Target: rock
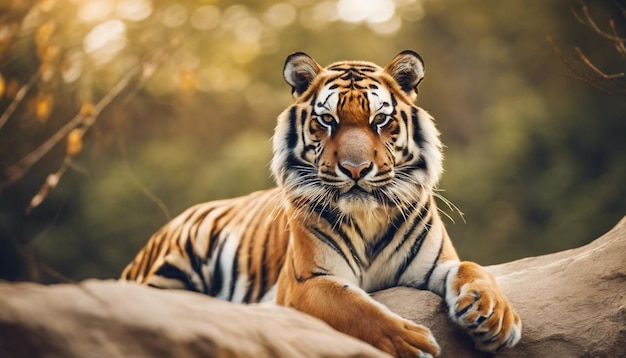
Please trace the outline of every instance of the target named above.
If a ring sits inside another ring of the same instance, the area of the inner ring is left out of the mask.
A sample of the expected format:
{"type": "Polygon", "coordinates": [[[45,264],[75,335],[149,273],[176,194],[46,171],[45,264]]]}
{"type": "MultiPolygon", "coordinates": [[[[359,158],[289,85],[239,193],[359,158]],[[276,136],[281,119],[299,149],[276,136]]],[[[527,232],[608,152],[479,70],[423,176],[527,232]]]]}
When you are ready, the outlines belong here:
{"type": "Polygon", "coordinates": [[[161,290],[126,282],[88,280],[76,285],[56,285],[48,287],[32,283],[0,284],[0,357],[20,358],[43,357],[267,357],[388,357],[370,345],[336,331],[321,321],[292,309],[273,305],[248,305],[230,303],[192,292],[161,290]]]}
{"type": "MultiPolygon", "coordinates": [[[[505,293],[519,313],[523,323],[522,339],[514,349],[501,351],[497,357],[626,357],[626,216],[616,227],[602,237],[583,247],[542,256],[486,267],[495,274],[505,293]]],[[[440,299],[432,293],[404,288],[394,288],[374,294],[375,298],[403,316],[430,327],[442,348],[442,356],[460,358],[486,356],[473,349],[473,343],[467,336],[446,319],[446,310],[440,299]]]]}
{"type": "MultiPolygon", "coordinates": [[[[333,330],[323,322],[291,309],[269,305],[241,305],[224,302],[192,292],[158,290],[126,282],[88,280],[79,284],[46,286],[29,283],[0,283],[0,357],[253,357],[381,357],[385,355],[366,344],[333,330]]],[[[580,248],[488,267],[494,273],[523,320],[523,338],[515,348],[501,352],[497,357],[626,357],[626,217],[613,230],[588,245],[580,248]]],[[[431,328],[442,348],[442,357],[489,357],[474,349],[471,340],[447,319],[445,309],[440,298],[431,293],[407,288],[394,288],[373,294],[375,298],[403,316],[431,328]]]]}

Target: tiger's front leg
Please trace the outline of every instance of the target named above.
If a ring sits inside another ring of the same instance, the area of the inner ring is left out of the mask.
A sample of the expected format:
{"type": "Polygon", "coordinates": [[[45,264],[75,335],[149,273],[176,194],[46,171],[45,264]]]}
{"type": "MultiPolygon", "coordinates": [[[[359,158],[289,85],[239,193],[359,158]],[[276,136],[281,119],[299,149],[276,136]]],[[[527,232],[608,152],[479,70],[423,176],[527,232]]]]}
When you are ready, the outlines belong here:
{"type": "Polygon", "coordinates": [[[445,298],[451,319],[468,331],[476,343],[478,349],[491,352],[514,346],[521,339],[521,322],[520,318],[504,295],[494,276],[478,264],[471,262],[460,262],[458,266],[449,270],[445,298]]]}
{"type": "Polygon", "coordinates": [[[366,342],[385,352],[397,357],[415,357],[430,358],[439,354],[440,349],[429,329],[401,317],[373,299],[363,290],[351,280],[336,274],[346,268],[332,259],[333,252],[324,251],[302,231],[294,228],[294,224],[291,229],[299,234],[291,240],[285,259],[285,263],[278,279],[276,300],[278,304],[288,306],[321,319],[337,330],[366,342]],[[315,258],[321,258],[318,263],[315,258]]]}
{"type": "Polygon", "coordinates": [[[440,349],[429,329],[402,318],[371,298],[362,290],[335,276],[299,277],[294,277],[292,272],[288,272],[286,277],[280,277],[278,285],[277,300],[279,304],[289,306],[323,320],[337,330],[362,340],[396,357],[414,357],[429,358],[439,354],[440,349]]]}

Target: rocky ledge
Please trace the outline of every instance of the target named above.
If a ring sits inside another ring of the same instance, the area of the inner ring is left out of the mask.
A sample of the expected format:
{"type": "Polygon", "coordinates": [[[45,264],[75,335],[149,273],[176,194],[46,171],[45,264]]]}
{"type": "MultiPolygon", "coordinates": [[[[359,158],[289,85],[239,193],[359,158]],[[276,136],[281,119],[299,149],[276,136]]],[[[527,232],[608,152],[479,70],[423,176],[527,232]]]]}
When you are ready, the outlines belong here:
{"type": "MultiPolygon", "coordinates": [[[[135,284],[112,281],[88,280],[74,285],[67,284],[47,286],[30,283],[0,282],[0,357],[382,357],[386,355],[366,344],[335,331],[323,322],[291,309],[270,305],[241,305],[224,302],[192,292],[157,290],[135,284]]],[[[488,267],[496,276],[523,320],[523,338],[515,348],[498,353],[498,357],[626,357],[626,217],[616,227],[606,234],[584,247],[488,267]]],[[[372,295],[400,315],[431,328],[441,347],[443,357],[482,357],[489,356],[475,350],[470,339],[446,318],[446,311],[440,298],[431,293],[405,288],[393,288],[372,295]]]]}

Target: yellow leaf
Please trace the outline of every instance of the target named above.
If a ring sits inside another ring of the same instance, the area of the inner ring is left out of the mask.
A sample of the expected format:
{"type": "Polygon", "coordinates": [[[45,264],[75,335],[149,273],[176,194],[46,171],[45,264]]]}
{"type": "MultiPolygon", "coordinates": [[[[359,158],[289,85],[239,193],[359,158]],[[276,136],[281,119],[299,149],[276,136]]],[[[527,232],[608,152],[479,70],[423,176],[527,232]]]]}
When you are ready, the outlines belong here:
{"type": "Polygon", "coordinates": [[[54,100],[51,94],[39,92],[35,100],[35,110],[37,118],[42,122],[46,121],[51,112],[53,105],[54,100]]]}
{"type": "Polygon", "coordinates": [[[83,103],[80,109],[80,115],[85,116],[85,117],[90,116],[93,112],[94,108],[94,104],[93,103],[88,101],[88,102],[83,103]]]}
{"type": "Polygon", "coordinates": [[[68,155],[73,156],[80,152],[82,149],[82,138],[84,133],[84,129],[77,129],[72,130],[67,137],[67,146],[66,151],[68,155]]]}
{"type": "Polygon", "coordinates": [[[38,54],[41,62],[46,63],[48,63],[54,61],[58,56],[60,51],[58,46],[49,44],[45,44],[38,47],[38,54]]]}
{"type": "Polygon", "coordinates": [[[37,30],[35,38],[35,41],[38,46],[41,46],[48,43],[54,32],[56,26],[53,20],[49,20],[41,25],[37,30]]]}
{"type": "Polygon", "coordinates": [[[177,81],[180,89],[187,93],[195,91],[197,84],[197,80],[195,72],[191,69],[187,68],[181,68],[177,74],[177,81]]]}

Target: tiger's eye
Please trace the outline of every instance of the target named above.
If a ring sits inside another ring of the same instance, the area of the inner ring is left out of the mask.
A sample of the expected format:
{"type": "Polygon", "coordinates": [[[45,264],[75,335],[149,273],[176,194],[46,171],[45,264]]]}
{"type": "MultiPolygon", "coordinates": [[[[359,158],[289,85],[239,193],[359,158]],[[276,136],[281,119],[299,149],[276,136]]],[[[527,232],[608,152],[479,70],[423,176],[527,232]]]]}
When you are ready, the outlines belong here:
{"type": "Polygon", "coordinates": [[[327,128],[331,128],[332,127],[337,123],[333,116],[329,114],[321,114],[316,117],[317,122],[321,124],[323,126],[327,128]]]}
{"type": "Polygon", "coordinates": [[[318,117],[322,123],[327,125],[331,125],[335,123],[335,120],[333,116],[329,114],[322,114],[322,115],[318,117]]]}
{"type": "Polygon", "coordinates": [[[383,113],[380,113],[376,115],[372,121],[372,125],[380,129],[389,123],[391,119],[391,117],[383,113]]]}

